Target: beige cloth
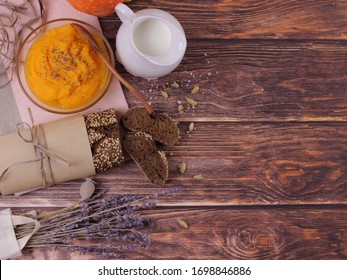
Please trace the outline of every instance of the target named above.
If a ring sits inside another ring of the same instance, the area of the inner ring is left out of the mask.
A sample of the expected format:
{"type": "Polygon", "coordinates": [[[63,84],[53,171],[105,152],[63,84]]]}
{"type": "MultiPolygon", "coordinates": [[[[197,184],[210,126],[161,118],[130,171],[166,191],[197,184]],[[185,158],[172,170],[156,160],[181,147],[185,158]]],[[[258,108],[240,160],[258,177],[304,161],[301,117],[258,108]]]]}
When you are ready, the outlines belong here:
{"type": "Polygon", "coordinates": [[[0,258],[1,260],[18,257],[22,255],[21,251],[25,246],[32,236],[32,235],[38,231],[40,227],[40,223],[36,220],[23,216],[12,215],[11,210],[8,208],[0,211],[0,258]],[[31,224],[29,223],[34,223],[34,228],[32,232],[26,236],[21,238],[17,240],[14,230],[15,226],[26,224],[31,224]]]}

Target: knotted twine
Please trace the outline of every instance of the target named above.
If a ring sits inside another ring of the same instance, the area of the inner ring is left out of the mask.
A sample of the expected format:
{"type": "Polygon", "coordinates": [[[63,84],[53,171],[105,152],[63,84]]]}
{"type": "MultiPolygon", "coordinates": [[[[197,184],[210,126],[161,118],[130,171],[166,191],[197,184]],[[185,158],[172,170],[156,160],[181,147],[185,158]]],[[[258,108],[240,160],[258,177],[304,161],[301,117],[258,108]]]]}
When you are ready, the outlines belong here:
{"type": "Polygon", "coordinates": [[[43,0],[0,0],[0,70],[0,74],[8,72],[9,76],[9,80],[3,84],[0,84],[0,89],[4,87],[12,81],[13,75],[13,69],[15,68],[17,61],[19,46],[21,44],[22,40],[27,34],[24,33],[30,32],[41,23],[45,8],[43,0]]]}
{"type": "Polygon", "coordinates": [[[61,157],[54,153],[50,152],[47,148],[47,143],[44,131],[43,124],[35,125],[32,113],[29,107],[28,110],[30,118],[31,125],[25,122],[18,123],[16,126],[18,136],[26,143],[32,143],[36,157],[35,159],[22,161],[14,163],[9,166],[1,173],[0,178],[0,182],[4,179],[7,172],[14,167],[20,165],[32,163],[39,162],[39,167],[43,181],[42,186],[44,187],[50,185],[48,178],[50,178],[51,184],[55,184],[54,176],[51,164],[51,160],[56,160],[70,167],[70,163],[61,157]],[[24,126],[29,132],[29,138],[25,137],[22,132],[21,126],[24,126]]]}

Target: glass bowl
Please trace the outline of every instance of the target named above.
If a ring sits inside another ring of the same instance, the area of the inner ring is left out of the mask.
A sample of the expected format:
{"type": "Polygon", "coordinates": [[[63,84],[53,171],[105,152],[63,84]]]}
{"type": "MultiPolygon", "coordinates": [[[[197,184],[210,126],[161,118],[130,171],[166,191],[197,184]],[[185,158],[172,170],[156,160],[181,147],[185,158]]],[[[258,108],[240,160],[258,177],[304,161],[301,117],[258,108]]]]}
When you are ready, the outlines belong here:
{"type": "MultiPolygon", "coordinates": [[[[30,100],[34,104],[42,109],[52,113],[65,114],[77,113],[89,108],[98,102],[106,93],[110,83],[112,76],[111,72],[107,69],[103,68],[106,74],[104,82],[97,85],[95,91],[90,99],[84,103],[74,106],[64,106],[60,104],[50,104],[41,98],[33,91],[29,85],[26,74],[25,63],[29,50],[36,40],[42,35],[54,28],[60,27],[68,24],[75,23],[79,24],[88,30],[99,43],[110,63],[114,66],[114,57],[112,49],[106,38],[97,29],[85,22],[73,19],[64,18],[64,19],[53,20],[46,23],[33,30],[26,38],[20,48],[17,66],[17,71],[19,83],[24,93],[30,100]]],[[[60,65],[66,65],[60,61],[64,61],[64,57],[58,57],[57,62],[59,60],[60,65]]],[[[78,87],[80,86],[76,81],[75,89],[78,93],[78,87]]],[[[34,86],[40,87],[40,82],[36,82],[34,86]]],[[[39,66],[39,69],[45,67],[51,63],[47,63],[47,65],[39,66]]],[[[73,62],[74,60],[74,53],[70,54],[73,62]]],[[[52,87],[60,88],[60,86],[53,85],[52,87]]],[[[88,66],[88,61],[84,64],[88,66]]],[[[45,71],[45,75],[40,76],[48,76],[45,71]]],[[[59,79],[62,78],[58,73],[59,79]]],[[[53,72],[57,74],[57,71],[53,72]]],[[[52,76],[52,73],[48,74],[52,76]]]]}

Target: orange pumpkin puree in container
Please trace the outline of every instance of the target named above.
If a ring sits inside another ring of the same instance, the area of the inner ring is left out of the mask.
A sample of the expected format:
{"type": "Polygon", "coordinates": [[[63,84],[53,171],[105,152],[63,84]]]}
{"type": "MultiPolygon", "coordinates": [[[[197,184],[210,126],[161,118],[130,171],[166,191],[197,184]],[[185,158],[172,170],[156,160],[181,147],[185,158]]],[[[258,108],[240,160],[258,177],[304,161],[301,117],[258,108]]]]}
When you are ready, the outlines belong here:
{"type": "MultiPolygon", "coordinates": [[[[29,87],[36,97],[46,104],[54,107],[71,109],[80,107],[92,100],[94,96],[107,87],[108,79],[108,69],[98,55],[92,48],[86,39],[80,34],[69,24],[52,29],[39,37],[32,45],[28,52],[25,62],[25,74],[29,87]]],[[[96,38],[99,44],[101,41],[96,38]]]]}

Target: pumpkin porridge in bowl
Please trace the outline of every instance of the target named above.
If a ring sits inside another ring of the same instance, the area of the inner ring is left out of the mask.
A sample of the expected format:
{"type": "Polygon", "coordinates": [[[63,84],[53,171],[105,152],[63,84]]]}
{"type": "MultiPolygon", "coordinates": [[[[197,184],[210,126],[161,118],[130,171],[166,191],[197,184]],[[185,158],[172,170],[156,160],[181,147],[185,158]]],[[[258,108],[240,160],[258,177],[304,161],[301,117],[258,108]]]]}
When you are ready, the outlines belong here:
{"type": "Polygon", "coordinates": [[[89,30],[112,64],[114,64],[114,59],[112,49],[103,35],[90,25],[80,21],[69,19],[62,19],[49,22],[34,30],[25,40],[19,53],[18,74],[20,84],[24,92],[31,101],[38,106],[48,111],[56,113],[73,113],[81,111],[90,107],[100,100],[102,96],[106,93],[111,78],[111,74],[106,65],[88,42],[70,23],[77,23],[89,30]]]}

